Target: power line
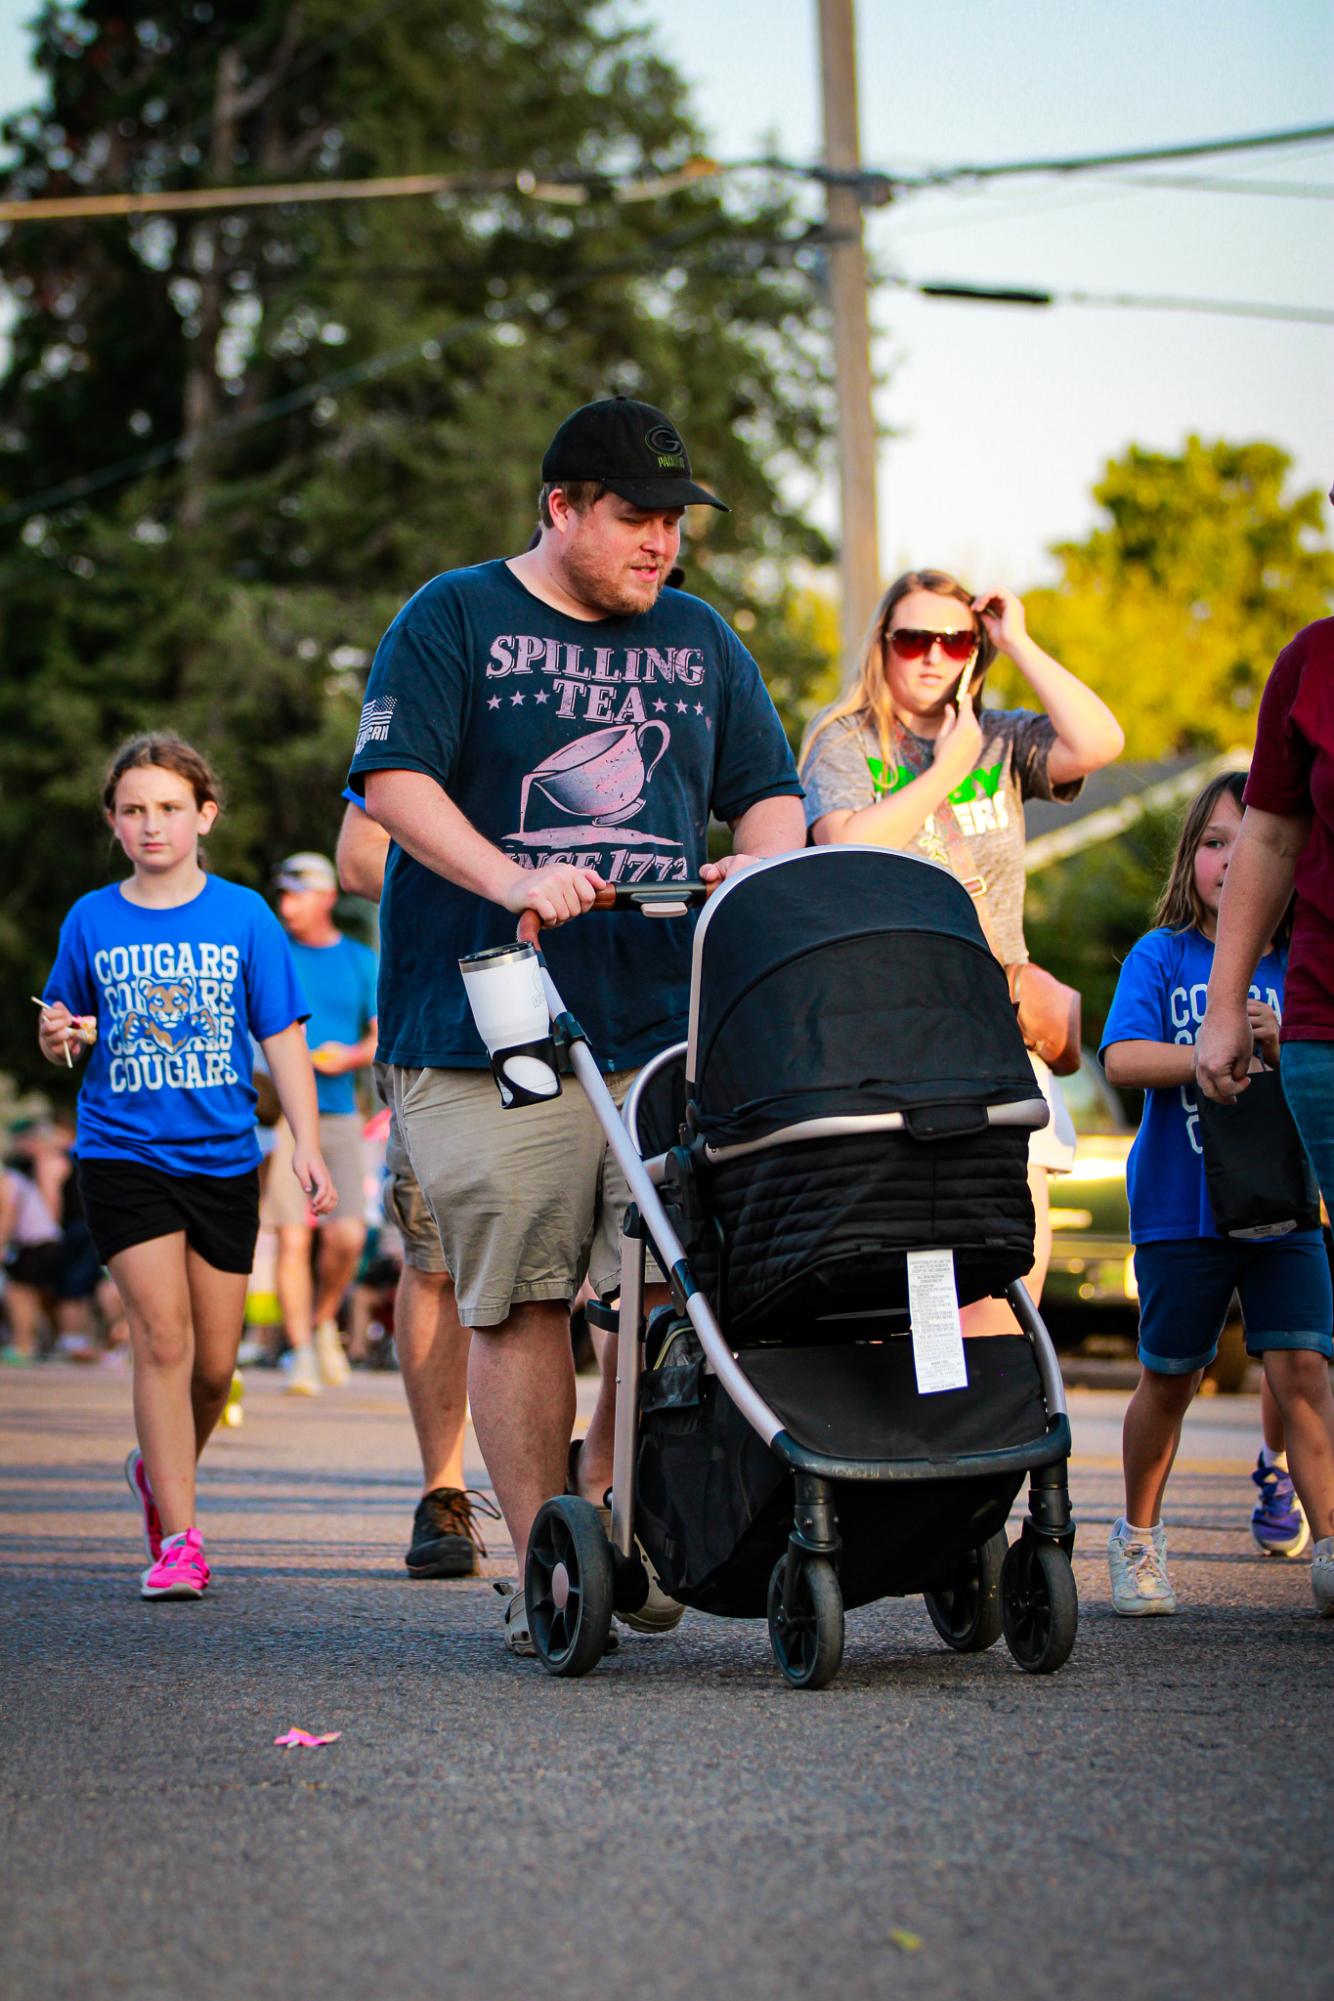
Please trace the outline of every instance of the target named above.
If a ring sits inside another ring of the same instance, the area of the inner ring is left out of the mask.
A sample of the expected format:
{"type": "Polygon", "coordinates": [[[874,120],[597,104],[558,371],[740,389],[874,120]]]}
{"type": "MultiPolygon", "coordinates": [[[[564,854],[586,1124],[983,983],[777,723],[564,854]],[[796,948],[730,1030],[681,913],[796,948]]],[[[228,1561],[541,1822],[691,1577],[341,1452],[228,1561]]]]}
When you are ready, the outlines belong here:
{"type": "MultiPolygon", "coordinates": [[[[55,213],[141,213],[147,204],[162,213],[172,202],[186,208],[311,199],[331,200],[443,192],[492,192],[505,187],[538,199],[585,199],[592,189],[616,194],[620,200],[651,199],[703,178],[759,166],[829,179],[826,168],[801,168],[776,160],[724,163],[696,157],[673,172],[655,177],[575,177],[538,182],[528,170],[487,176],[422,176],[360,182],[296,184],[286,188],[186,191],[173,195],[83,197],[62,201],[0,204],[0,219],[35,219],[55,213]]],[[[165,465],[419,359],[433,359],[449,342],[490,325],[476,316],[426,340],[415,341],[366,359],[215,425],[189,443],[180,437],[0,509],[0,525],[7,525],[71,503],[165,465]]],[[[1173,311],[1316,325],[1334,325],[1334,310],[1273,303],[987,285],[950,281],[920,281],[891,274],[883,282],[928,298],[1042,308],[1058,305],[1173,311]]],[[[988,178],[1017,173],[1065,173],[1136,161],[1303,143],[1334,136],[1334,126],[1321,126],[1076,160],[1006,163],[994,167],[941,170],[911,184],[917,187],[941,187],[954,178],[988,178]]],[[[726,227],[726,218],[716,214],[686,230],[655,239],[648,251],[616,261],[555,288],[552,297],[565,297],[599,278],[657,262],[662,252],[726,227]]],[[[781,245],[819,244],[818,229],[781,245]]]]}
{"type": "Polygon", "coordinates": [[[42,198],[0,202],[0,223],[181,213],[409,197],[468,196],[511,193],[555,203],[583,205],[598,191],[623,204],[658,199],[727,170],[715,162],[698,157],[667,173],[596,181],[588,177],[536,176],[530,169],[503,170],[482,174],[439,174],[206,189],[42,198]]]}
{"type": "Polygon", "coordinates": [[[934,170],[908,184],[915,186],[943,186],[959,180],[989,180],[1005,176],[1041,174],[1067,174],[1135,164],[1191,158],[1225,152],[1258,151],[1278,146],[1301,145],[1334,138],[1334,125],[1324,124],[1227,138],[1083,156],[1047,158],[973,166],[963,165],[934,170]]]}
{"type": "Polygon", "coordinates": [[[933,300],[1008,305],[1036,308],[1069,305],[1181,312],[1334,327],[1334,309],[1263,302],[1210,299],[1189,296],[1091,292],[1078,289],[1053,290],[1023,285],[987,285],[968,282],[916,280],[893,274],[882,282],[933,300]]]}
{"type": "Polygon", "coordinates": [[[821,165],[768,157],[727,162],[699,156],[660,173],[537,173],[526,167],[484,173],[424,175],[202,189],[33,198],[0,202],[0,222],[18,223],[388,198],[458,196],[513,192],[548,202],[582,204],[601,195],[624,203],[660,199],[702,180],[757,170],[787,174],[830,186],[855,185],[865,205],[882,206],[899,195],[1012,176],[1067,175],[1111,167],[1229,152],[1306,144],[1334,138],[1334,124],[1109,154],[940,168],[915,177],[865,169],[844,174],[821,165]]]}
{"type": "Polygon", "coordinates": [[[1303,183],[1229,179],[1224,177],[1155,175],[1130,175],[1117,181],[1120,186],[1226,194],[1251,195],[1328,201],[1334,199],[1334,182],[1303,183]]]}

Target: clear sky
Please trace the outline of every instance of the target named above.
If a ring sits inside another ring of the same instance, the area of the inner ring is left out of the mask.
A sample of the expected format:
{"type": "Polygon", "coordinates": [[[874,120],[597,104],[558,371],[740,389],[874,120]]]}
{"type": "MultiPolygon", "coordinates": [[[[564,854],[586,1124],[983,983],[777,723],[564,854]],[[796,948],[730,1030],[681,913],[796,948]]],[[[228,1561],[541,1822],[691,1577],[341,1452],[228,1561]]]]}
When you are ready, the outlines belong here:
{"type": "MultiPolygon", "coordinates": [[[[1275,441],[1294,455],[1300,482],[1328,487],[1334,472],[1334,329],[1160,312],[1061,307],[1041,312],[927,301],[885,286],[873,297],[881,422],[893,430],[880,452],[881,541],[885,571],[927,562],[957,568],[974,582],[1033,583],[1048,574],[1047,544],[1088,530],[1091,486],[1105,460],[1133,441],[1170,452],[1188,433],[1275,441]]],[[[862,148],[866,165],[900,169],[1121,149],[1334,121],[1334,4],[1326,0],[870,0],[858,0],[862,148]]],[[[1334,201],[1137,189],[1091,174],[1075,181],[1023,180],[967,192],[916,194],[869,216],[868,243],[878,268],[912,277],[1271,302],[1334,309],[1334,201]]],[[[820,153],[816,0],[620,0],[627,17],[644,22],[692,84],[698,117],[720,158],[771,149],[804,161],[820,153]]],[[[1175,170],[1245,180],[1334,184],[1334,145],[1265,156],[1222,156],[1175,170]]],[[[31,100],[24,28],[32,0],[0,0],[0,111],[31,100]]]]}

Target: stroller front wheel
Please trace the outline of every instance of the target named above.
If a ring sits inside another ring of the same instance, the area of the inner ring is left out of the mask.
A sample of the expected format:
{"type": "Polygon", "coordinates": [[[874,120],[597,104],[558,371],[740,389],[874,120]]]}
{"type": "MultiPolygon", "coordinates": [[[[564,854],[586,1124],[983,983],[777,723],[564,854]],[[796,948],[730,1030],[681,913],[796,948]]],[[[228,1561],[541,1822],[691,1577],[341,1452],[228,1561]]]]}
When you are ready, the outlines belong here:
{"type": "Polygon", "coordinates": [[[780,1672],[792,1686],[805,1689],[822,1689],[835,1677],[841,1664],[844,1639],[844,1610],[840,1586],[831,1562],[821,1557],[803,1558],[798,1565],[793,1602],[785,1612],[783,1600],[787,1554],[775,1564],[768,1591],[768,1624],[773,1653],[780,1672]]]}
{"type": "Polygon", "coordinates": [[[923,1594],[926,1609],[937,1632],[950,1648],[963,1653],[983,1651],[993,1645],[1002,1633],[1001,1581],[1008,1545],[1003,1528],[982,1545],[967,1552],[950,1575],[933,1590],[923,1594]]]}
{"type": "Polygon", "coordinates": [[[1063,1666],[1073,1648],[1078,1622],[1078,1598],[1069,1557],[1060,1546],[1024,1535],[1010,1547],[1004,1562],[1001,1583],[1002,1614],[1007,1645],[1017,1664],[1028,1673],[1049,1674],[1063,1666]]]}
{"type": "Polygon", "coordinates": [[[596,1507],[575,1496],[560,1496],[544,1504],[532,1525],[525,1569],[525,1589],[529,1628],[539,1657],[549,1673],[563,1677],[581,1677],[599,1662],[606,1650],[613,1612],[613,1557],[596,1507]]]}

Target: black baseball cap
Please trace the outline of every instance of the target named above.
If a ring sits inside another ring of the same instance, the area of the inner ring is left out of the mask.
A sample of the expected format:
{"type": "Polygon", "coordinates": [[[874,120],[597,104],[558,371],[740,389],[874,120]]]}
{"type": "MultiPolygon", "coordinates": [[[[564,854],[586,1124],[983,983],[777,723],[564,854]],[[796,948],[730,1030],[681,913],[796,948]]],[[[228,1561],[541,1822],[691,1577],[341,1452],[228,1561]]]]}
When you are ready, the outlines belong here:
{"type": "Polygon", "coordinates": [[[551,441],[542,461],[542,481],[550,486],[576,481],[597,481],[636,507],[655,510],[701,504],[730,512],[718,498],[692,480],[688,454],[678,431],[664,412],[645,403],[619,396],[585,404],[566,418],[551,441]]]}

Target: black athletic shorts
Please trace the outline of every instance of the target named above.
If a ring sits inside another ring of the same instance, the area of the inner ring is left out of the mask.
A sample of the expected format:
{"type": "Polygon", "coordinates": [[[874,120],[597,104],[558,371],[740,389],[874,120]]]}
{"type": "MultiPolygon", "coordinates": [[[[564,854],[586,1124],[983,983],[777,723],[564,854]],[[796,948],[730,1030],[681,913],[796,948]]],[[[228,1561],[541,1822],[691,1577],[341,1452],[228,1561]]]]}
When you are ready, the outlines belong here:
{"type": "Polygon", "coordinates": [[[15,1283],[42,1291],[55,1292],[60,1274],[61,1244],[54,1240],[45,1243],[12,1249],[2,1265],[6,1276],[15,1283]]]}
{"type": "Polygon", "coordinates": [[[238,1176],[171,1175],[129,1160],[92,1158],[78,1161],[79,1186],[90,1232],[104,1265],[119,1253],[144,1242],[183,1231],[189,1246],[218,1271],[250,1274],[258,1230],[259,1183],[257,1169],[238,1176]]]}

